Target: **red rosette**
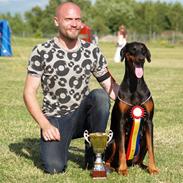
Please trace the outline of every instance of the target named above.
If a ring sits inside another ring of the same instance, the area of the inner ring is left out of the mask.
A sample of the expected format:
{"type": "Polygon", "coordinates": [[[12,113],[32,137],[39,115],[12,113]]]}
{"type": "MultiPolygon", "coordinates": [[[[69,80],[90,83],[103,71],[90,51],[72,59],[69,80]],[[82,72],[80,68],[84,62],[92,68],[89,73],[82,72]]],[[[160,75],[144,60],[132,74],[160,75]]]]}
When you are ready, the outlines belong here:
{"type": "Polygon", "coordinates": [[[134,106],[131,110],[131,114],[132,118],[139,119],[144,117],[144,108],[140,106],[134,106]]]}

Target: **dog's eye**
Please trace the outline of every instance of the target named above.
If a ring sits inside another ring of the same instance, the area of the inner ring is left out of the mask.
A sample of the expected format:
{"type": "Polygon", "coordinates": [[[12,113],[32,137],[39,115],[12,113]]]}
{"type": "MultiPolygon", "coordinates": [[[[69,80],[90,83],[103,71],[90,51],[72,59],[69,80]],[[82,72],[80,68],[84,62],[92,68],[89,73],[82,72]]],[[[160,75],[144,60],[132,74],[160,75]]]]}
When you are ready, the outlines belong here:
{"type": "Polygon", "coordinates": [[[142,49],[142,54],[145,55],[146,55],[146,50],[144,49],[142,49]]]}
{"type": "Polygon", "coordinates": [[[137,50],[135,46],[132,50],[135,52],[137,50]]]}

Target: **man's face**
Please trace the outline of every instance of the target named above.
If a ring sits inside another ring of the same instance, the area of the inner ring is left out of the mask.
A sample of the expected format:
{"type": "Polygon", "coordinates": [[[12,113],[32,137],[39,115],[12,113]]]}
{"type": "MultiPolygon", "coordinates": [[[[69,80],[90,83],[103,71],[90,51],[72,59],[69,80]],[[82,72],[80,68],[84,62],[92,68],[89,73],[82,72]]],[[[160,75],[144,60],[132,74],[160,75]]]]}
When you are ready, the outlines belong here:
{"type": "Polygon", "coordinates": [[[55,18],[55,23],[56,25],[59,29],[60,35],[68,39],[72,40],[77,39],[80,32],[82,26],[81,17],[81,13],[79,8],[77,7],[69,7],[65,6],[67,7],[61,9],[55,18]]]}

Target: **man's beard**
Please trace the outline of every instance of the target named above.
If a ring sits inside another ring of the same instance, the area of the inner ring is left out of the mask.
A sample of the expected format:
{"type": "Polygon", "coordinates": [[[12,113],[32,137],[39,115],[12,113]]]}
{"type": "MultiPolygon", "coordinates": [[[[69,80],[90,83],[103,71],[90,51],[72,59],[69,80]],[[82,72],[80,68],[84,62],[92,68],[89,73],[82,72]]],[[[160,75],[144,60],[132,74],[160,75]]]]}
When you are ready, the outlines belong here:
{"type": "Polygon", "coordinates": [[[66,39],[72,41],[78,39],[80,30],[76,30],[78,31],[74,34],[70,32],[64,32],[60,31],[60,34],[66,39]]]}

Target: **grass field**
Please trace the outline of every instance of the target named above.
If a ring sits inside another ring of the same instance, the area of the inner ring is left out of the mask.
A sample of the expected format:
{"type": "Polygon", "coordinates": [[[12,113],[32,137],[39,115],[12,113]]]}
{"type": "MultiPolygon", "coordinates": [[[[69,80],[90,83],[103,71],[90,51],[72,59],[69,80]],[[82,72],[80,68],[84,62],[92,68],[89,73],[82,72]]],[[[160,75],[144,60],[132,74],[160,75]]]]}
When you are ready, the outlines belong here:
{"type": "MultiPolygon", "coordinates": [[[[33,46],[44,40],[33,39],[13,38],[13,46],[14,56],[10,58],[4,57],[0,57],[0,147],[0,182],[5,183],[40,183],[45,182],[58,183],[56,182],[73,183],[77,182],[80,183],[93,182],[88,171],[83,170],[84,140],[80,139],[72,141],[69,156],[68,168],[65,174],[51,175],[46,174],[40,169],[39,152],[39,129],[37,125],[29,115],[24,105],[22,98],[23,85],[26,74],[27,59],[33,46]]],[[[183,92],[183,47],[166,47],[149,45],[152,56],[152,62],[145,65],[145,78],[148,85],[151,90],[155,103],[154,130],[154,139],[156,163],[161,172],[157,175],[151,176],[146,172],[137,167],[129,168],[129,175],[126,177],[121,176],[114,172],[108,176],[107,180],[99,182],[148,183],[183,183],[183,92]]],[[[113,43],[101,43],[100,46],[109,63],[109,67],[112,73],[118,82],[121,82],[124,71],[124,67],[123,63],[116,64],[112,61],[115,48],[113,43]]],[[[91,88],[98,87],[98,84],[92,79],[91,84],[91,88]]]]}

